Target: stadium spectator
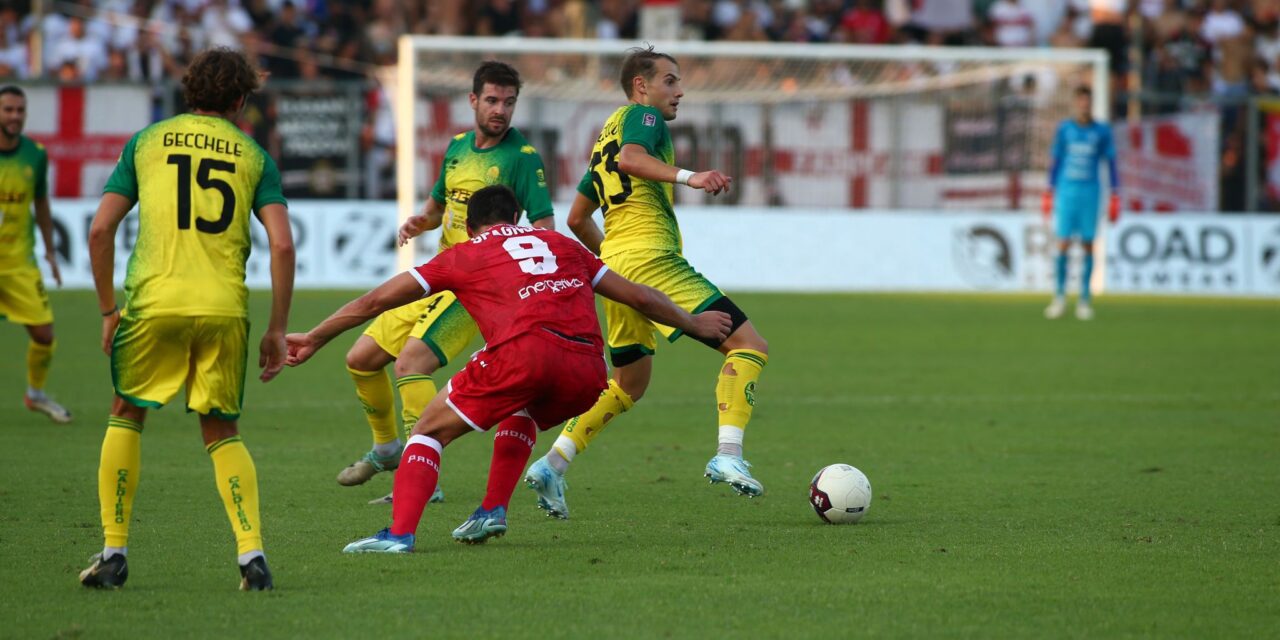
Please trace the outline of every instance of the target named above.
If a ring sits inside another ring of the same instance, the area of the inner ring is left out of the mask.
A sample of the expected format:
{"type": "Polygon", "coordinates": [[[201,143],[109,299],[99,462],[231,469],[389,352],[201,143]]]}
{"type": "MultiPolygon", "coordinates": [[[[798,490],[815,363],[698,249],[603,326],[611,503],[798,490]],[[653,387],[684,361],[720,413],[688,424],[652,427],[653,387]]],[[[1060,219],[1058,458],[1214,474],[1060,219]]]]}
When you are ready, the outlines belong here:
{"type": "Polygon", "coordinates": [[[1244,33],[1245,24],[1240,14],[1231,8],[1226,0],[1213,0],[1211,7],[1205,16],[1201,34],[1207,41],[1216,45],[1222,41],[1236,38],[1244,33]]]}
{"type": "Polygon", "coordinates": [[[916,0],[910,21],[902,30],[910,40],[931,45],[962,45],[966,44],[974,28],[973,0],[916,0]]]}
{"type": "Polygon", "coordinates": [[[1003,47],[1028,47],[1033,45],[1036,25],[1031,12],[1018,0],[999,0],[991,5],[987,14],[987,18],[994,27],[994,40],[997,45],[1003,47]]]}
{"type": "Polygon", "coordinates": [[[51,43],[52,59],[59,70],[58,75],[59,79],[65,81],[95,81],[106,63],[107,51],[104,43],[89,33],[84,19],[79,16],[73,16],[66,21],[66,30],[63,36],[51,43]]]}
{"type": "Polygon", "coordinates": [[[857,44],[888,44],[893,38],[893,30],[883,11],[874,0],[856,0],[853,6],[842,16],[839,26],[839,39],[845,42],[857,44]]]}

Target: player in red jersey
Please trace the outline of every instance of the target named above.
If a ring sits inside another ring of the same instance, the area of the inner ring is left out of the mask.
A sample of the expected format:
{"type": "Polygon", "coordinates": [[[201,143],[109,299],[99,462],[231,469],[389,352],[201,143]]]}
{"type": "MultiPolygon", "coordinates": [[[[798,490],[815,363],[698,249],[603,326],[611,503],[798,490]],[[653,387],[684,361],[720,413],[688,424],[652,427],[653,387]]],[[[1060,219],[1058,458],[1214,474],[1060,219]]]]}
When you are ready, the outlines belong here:
{"type": "Polygon", "coordinates": [[[724,340],[732,326],[728,315],[714,310],[691,316],[658,290],[633,283],[610,271],[598,258],[576,242],[558,233],[513,225],[520,207],[510,188],[492,185],[474,193],[469,202],[467,226],[471,240],[440,254],[426,264],[397,276],[341,308],[309,333],[288,335],[289,365],[298,366],[336,336],[383,312],[439,290],[452,290],[476,322],[486,344],[424,410],[405,449],[395,477],[392,526],[343,548],[345,552],[411,552],[424,508],[438,481],[442,448],[470,430],[485,431],[498,424],[486,496],[480,507],[452,536],[462,542],[478,543],[506,532],[506,507],[532,450],[537,434],[589,409],[607,385],[603,348],[593,293],[632,307],[658,322],[684,330],[695,337],[724,340]]]}

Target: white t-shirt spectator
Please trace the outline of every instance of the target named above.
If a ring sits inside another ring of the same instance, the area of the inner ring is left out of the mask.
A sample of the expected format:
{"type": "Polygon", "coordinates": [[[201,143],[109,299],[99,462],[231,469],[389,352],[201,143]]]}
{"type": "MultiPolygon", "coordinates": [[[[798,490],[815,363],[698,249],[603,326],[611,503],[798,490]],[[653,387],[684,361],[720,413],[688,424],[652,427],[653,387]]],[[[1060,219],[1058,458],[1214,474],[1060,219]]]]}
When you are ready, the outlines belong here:
{"type": "Polygon", "coordinates": [[[210,46],[223,46],[235,49],[240,49],[240,36],[253,28],[252,19],[244,9],[225,0],[215,0],[204,8],[201,18],[201,25],[210,46]]]}
{"type": "Polygon", "coordinates": [[[8,67],[21,79],[25,79],[28,75],[27,54],[26,47],[19,41],[13,45],[0,49],[0,65],[8,67]]]}
{"type": "Polygon", "coordinates": [[[999,0],[990,7],[987,18],[994,24],[994,35],[997,45],[1005,47],[1027,47],[1034,44],[1035,28],[1035,21],[1030,11],[1024,6],[1015,0],[999,0]]]}
{"type": "Polygon", "coordinates": [[[77,39],[69,35],[54,44],[52,57],[55,62],[54,68],[60,67],[68,62],[73,63],[84,81],[94,81],[107,62],[107,50],[104,44],[95,38],[87,36],[77,39]]]}
{"type": "Polygon", "coordinates": [[[946,32],[961,31],[969,29],[973,26],[973,0],[918,0],[918,7],[912,16],[911,23],[932,32],[946,32]]]}
{"type": "Polygon", "coordinates": [[[1205,15],[1201,35],[1208,41],[1215,44],[1223,40],[1237,37],[1243,33],[1245,25],[1240,15],[1234,11],[1229,9],[1222,11],[1212,11],[1205,15]]]}

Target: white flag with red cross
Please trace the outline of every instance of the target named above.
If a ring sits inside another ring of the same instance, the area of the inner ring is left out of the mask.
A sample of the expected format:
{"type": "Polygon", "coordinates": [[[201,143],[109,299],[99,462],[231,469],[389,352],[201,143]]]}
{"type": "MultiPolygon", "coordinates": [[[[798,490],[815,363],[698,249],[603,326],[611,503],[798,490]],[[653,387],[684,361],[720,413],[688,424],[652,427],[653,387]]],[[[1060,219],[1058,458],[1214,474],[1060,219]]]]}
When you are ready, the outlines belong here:
{"type": "Polygon", "coordinates": [[[44,145],[49,155],[49,175],[50,195],[56,197],[98,197],[108,179],[124,146],[132,135],[152,123],[152,96],[149,87],[127,86],[63,86],[59,87],[36,87],[28,90],[26,134],[44,145]]]}

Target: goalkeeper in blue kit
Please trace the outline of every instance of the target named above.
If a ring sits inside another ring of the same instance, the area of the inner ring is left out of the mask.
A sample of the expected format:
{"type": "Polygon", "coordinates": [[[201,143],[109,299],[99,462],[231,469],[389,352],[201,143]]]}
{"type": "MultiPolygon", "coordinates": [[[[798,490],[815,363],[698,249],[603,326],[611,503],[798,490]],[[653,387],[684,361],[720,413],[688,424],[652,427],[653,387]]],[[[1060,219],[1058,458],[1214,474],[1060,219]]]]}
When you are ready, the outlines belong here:
{"type": "Polygon", "coordinates": [[[1067,255],[1072,238],[1079,238],[1083,252],[1080,293],[1076,309],[1077,318],[1085,321],[1093,318],[1090,283],[1094,264],[1093,243],[1097,228],[1101,190],[1099,166],[1103,160],[1107,161],[1110,184],[1108,218],[1113,223],[1118,220],[1120,207],[1118,174],[1112,132],[1107,124],[1095,121],[1091,116],[1092,92],[1088,87],[1079,87],[1075,92],[1073,105],[1074,117],[1061,123],[1054,138],[1050,161],[1048,187],[1041,206],[1045,216],[1053,215],[1058,248],[1055,264],[1056,289],[1054,298],[1045,311],[1046,318],[1054,319],[1063,315],[1066,305],[1067,255]]]}

